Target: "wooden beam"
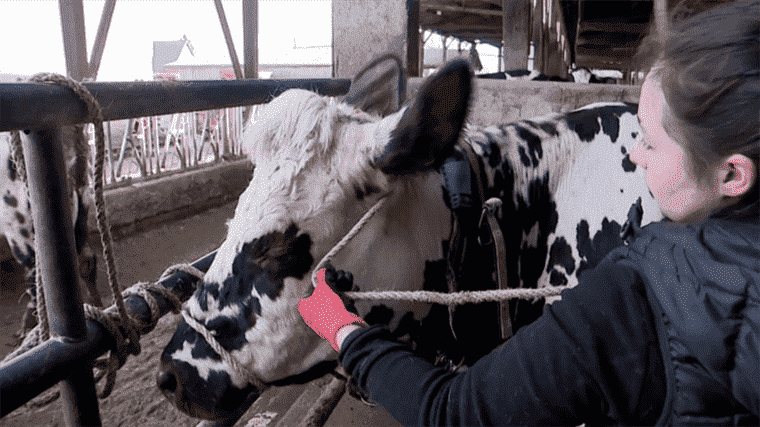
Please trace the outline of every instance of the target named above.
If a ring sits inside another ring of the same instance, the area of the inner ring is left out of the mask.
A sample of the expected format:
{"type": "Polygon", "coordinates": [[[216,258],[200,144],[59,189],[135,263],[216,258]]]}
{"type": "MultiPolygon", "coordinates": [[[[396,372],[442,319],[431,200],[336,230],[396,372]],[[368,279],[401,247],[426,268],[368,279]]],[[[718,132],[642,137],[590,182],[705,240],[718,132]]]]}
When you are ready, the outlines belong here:
{"type": "Polygon", "coordinates": [[[526,68],[529,54],[530,41],[528,37],[530,22],[530,9],[531,5],[530,0],[510,0],[504,2],[502,38],[504,49],[504,66],[506,70],[526,68]]]}
{"type": "Polygon", "coordinates": [[[252,79],[258,78],[258,0],[243,0],[242,3],[244,56],[244,66],[245,78],[252,79]]]}
{"type": "Polygon", "coordinates": [[[578,27],[578,34],[588,31],[594,31],[612,33],[621,33],[642,34],[646,29],[648,24],[642,23],[625,23],[621,22],[615,23],[607,23],[591,22],[585,21],[587,22],[579,22],[578,27]]]}
{"type": "Polygon", "coordinates": [[[232,62],[234,72],[237,80],[242,80],[243,78],[242,70],[236,53],[224,10],[222,5],[221,0],[214,0],[214,2],[225,38],[230,58],[232,62]]]}
{"type": "Polygon", "coordinates": [[[667,0],[654,0],[654,16],[658,33],[658,37],[663,37],[667,30],[668,24],[668,16],[667,0]]]}
{"type": "Polygon", "coordinates": [[[456,6],[444,5],[429,1],[420,1],[420,9],[427,11],[442,11],[460,13],[467,13],[477,15],[500,17],[502,16],[502,11],[486,9],[479,9],[470,7],[456,6]]]}
{"type": "Polygon", "coordinates": [[[410,77],[421,77],[420,39],[420,27],[419,23],[420,9],[420,0],[406,0],[407,18],[407,75],[410,77]]]}
{"type": "Polygon", "coordinates": [[[96,80],[104,49],[107,37],[115,7],[116,0],[107,0],[102,11],[101,18],[96,37],[93,43],[93,47],[89,64],[89,77],[94,80],[96,80]]]}
{"type": "Polygon", "coordinates": [[[89,67],[86,55],[86,41],[84,17],[82,0],[59,0],[59,7],[67,73],[69,77],[77,81],[89,76],[89,67]]]}

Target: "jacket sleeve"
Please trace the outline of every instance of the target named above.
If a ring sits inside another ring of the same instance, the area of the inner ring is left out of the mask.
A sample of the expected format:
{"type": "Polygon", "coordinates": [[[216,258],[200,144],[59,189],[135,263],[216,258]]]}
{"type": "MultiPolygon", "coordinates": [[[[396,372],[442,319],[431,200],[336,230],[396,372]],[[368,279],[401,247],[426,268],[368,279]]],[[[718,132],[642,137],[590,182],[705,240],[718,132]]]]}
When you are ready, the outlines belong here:
{"type": "Polygon", "coordinates": [[[404,425],[577,425],[583,423],[652,424],[657,420],[665,394],[664,371],[651,311],[648,306],[643,286],[634,270],[607,262],[588,275],[577,287],[563,292],[561,300],[550,306],[536,322],[519,330],[515,336],[478,361],[465,372],[456,374],[435,366],[414,354],[406,345],[393,341],[386,327],[378,325],[354,332],[347,337],[339,357],[346,370],[355,378],[359,387],[404,425]]]}

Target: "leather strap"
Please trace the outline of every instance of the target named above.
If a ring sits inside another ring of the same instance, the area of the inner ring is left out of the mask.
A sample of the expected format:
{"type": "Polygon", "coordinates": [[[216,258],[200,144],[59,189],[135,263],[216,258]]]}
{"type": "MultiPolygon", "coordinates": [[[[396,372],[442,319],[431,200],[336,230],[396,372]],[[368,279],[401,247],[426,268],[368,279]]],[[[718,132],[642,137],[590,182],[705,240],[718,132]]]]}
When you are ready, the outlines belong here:
{"type": "MultiPolygon", "coordinates": [[[[478,227],[478,231],[482,230],[484,216],[486,217],[492,238],[489,242],[482,242],[478,236],[478,241],[481,246],[489,244],[493,241],[495,262],[497,270],[497,282],[500,290],[507,289],[506,249],[503,235],[497,220],[497,215],[501,217],[501,200],[497,198],[492,198],[485,202],[484,180],[485,176],[477,156],[469,144],[463,143],[459,145],[470,163],[471,169],[475,176],[475,180],[478,191],[478,198],[473,205],[478,207],[482,202],[482,210],[478,227]]],[[[456,283],[452,283],[452,276],[456,280],[454,275],[452,261],[462,263],[464,260],[465,248],[462,247],[463,241],[460,231],[460,226],[455,215],[452,227],[452,235],[449,262],[449,292],[456,292],[456,283]]],[[[500,301],[499,306],[500,334],[501,339],[506,340],[512,336],[512,327],[508,301],[500,301]]],[[[453,308],[449,306],[449,320],[453,334],[453,308]]]]}
{"type": "MultiPolygon", "coordinates": [[[[506,252],[504,238],[496,217],[501,215],[501,211],[502,201],[498,198],[489,198],[484,204],[479,223],[478,229],[481,230],[484,224],[483,219],[486,218],[490,231],[492,237],[492,241],[483,243],[478,235],[478,240],[479,244],[484,245],[492,243],[494,244],[496,266],[497,268],[497,281],[500,290],[507,289],[506,277],[507,279],[506,252]]],[[[509,306],[509,301],[499,301],[500,334],[501,338],[505,340],[512,336],[512,327],[509,306]]]]}

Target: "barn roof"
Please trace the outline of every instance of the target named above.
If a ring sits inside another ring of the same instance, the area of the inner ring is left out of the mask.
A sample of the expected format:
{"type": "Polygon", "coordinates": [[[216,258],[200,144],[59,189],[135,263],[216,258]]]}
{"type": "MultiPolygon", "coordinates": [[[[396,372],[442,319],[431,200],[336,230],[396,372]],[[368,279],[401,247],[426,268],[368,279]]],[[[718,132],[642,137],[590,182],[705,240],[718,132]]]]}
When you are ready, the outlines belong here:
{"type": "MultiPolygon", "coordinates": [[[[567,39],[571,47],[571,61],[581,67],[611,69],[625,69],[633,56],[653,17],[653,0],[621,0],[615,1],[559,0],[567,33],[567,39]]],[[[502,31],[502,15],[501,0],[421,0],[419,19],[422,28],[445,36],[450,36],[470,42],[477,40],[497,47],[501,45],[502,31]]]]}

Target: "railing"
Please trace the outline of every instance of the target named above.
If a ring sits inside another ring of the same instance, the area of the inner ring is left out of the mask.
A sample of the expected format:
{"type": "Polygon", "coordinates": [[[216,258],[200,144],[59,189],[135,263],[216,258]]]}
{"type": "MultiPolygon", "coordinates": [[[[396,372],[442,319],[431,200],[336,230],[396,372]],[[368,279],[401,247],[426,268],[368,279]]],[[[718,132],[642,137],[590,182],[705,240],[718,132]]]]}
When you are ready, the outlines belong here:
{"type": "MultiPolygon", "coordinates": [[[[100,323],[85,319],[80,292],[77,284],[71,213],[65,198],[67,193],[59,126],[83,123],[87,120],[87,106],[70,90],[61,86],[27,83],[0,84],[0,131],[30,129],[28,141],[23,141],[33,218],[39,250],[36,256],[43,282],[52,334],[58,336],[0,367],[0,417],[4,416],[56,383],[61,381],[64,413],[67,425],[101,425],[92,371],[92,361],[113,347],[113,341],[100,323]]],[[[301,79],[297,80],[273,80],[164,82],[83,83],[102,106],[104,121],[239,107],[267,102],[288,88],[304,88],[329,96],[343,95],[348,92],[350,81],[346,79],[301,79]]],[[[197,281],[186,273],[178,272],[160,283],[165,287],[175,289],[183,302],[193,294],[197,281]]],[[[129,312],[137,318],[150,319],[148,305],[141,297],[132,295],[125,300],[129,312]]],[[[214,252],[194,262],[195,267],[205,272],[214,258],[214,252]]],[[[163,316],[170,306],[160,295],[156,295],[163,316]]]]}
{"type": "MultiPolygon", "coordinates": [[[[155,179],[167,173],[203,165],[210,166],[223,160],[228,160],[245,157],[242,151],[242,134],[246,117],[255,116],[256,105],[249,107],[240,107],[194,112],[190,112],[106,122],[105,137],[106,154],[105,167],[106,189],[120,182],[130,182],[133,178],[155,179]]],[[[94,125],[88,125],[87,129],[91,150],[94,154],[94,125]]]]}

